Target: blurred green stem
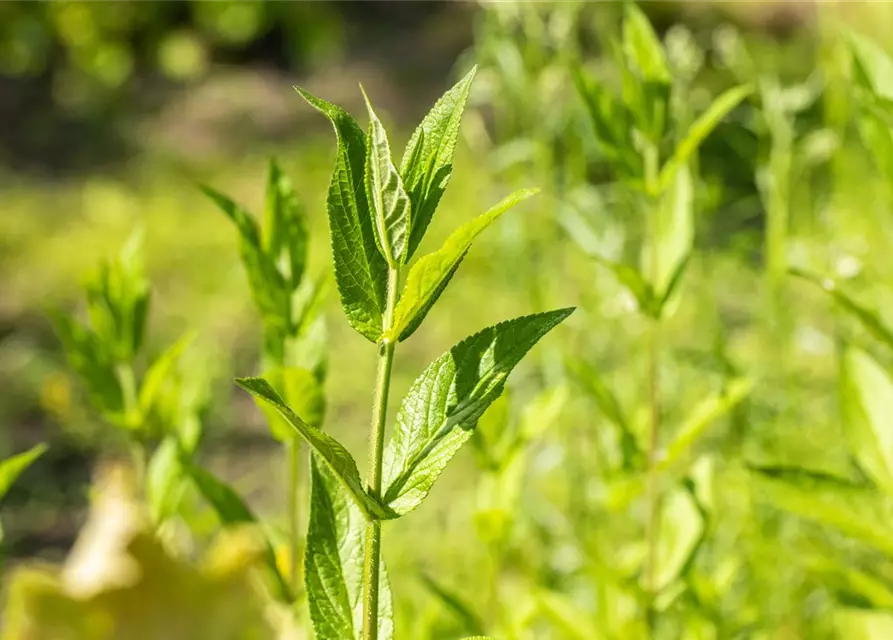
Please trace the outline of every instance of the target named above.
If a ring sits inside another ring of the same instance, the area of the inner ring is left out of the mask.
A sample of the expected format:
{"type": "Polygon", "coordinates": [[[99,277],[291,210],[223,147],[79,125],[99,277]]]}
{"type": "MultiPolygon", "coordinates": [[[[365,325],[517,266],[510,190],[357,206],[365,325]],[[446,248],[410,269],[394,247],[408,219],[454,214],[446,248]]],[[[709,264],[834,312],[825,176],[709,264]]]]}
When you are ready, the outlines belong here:
{"type": "MultiPolygon", "coordinates": [[[[389,390],[395,347],[395,342],[384,338],[379,344],[378,370],[371,425],[369,451],[370,472],[368,486],[370,493],[378,500],[381,496],[383,447],[389,390]]],[[[378,635],[381,535],[381,522],[376,519],[367,524],[365,540],[363,640],[377,640],[378,635]]],[[[383,333],[387,333],[392,325],[399,278],[399,270],[393,267],[389,270],[386,307],[383,319],[383,333]]]]}
{"type": "MultiPolygon", "coordinates": [[[[770,137],[770,153],[765,177],[766,201],[766,250],[765,266],[768,283],[768,319],[771,331],[775,333],[779,331],[782,314],[780,307],[781,290],[787,270],[787,252],[790,211],[790,179],[792,164],[792,134],[791,125],[785,114],[770,112],[767,115],[770,137]]],[[[778,346],[783,343],[779,339],[778,346]]]]}
{"type": "MultiPolygon", "coordinates": [[[[648,600],[647,619],[649,629],[653,634],[655,623],[654,599],[659,531],[659,508],[660,498],[656,468],[658,461],[660,437],[660,391],[659,368],[660,346],[660,316],[650,319],[648,331],[648,388],[650,419],[648,440],[645,537],[646,535],[645,586],[648,600]]],[[[647,217],[649,261],[649,279],[654,286],[657,282],[658,264],[658,234],[656,208],[660,205],[659,182],[659,159],[657,147],[649,144],[644,151],[644,178],[647,197],[646,213],[647,217]]]]}
{"type": "Polygon", "coordinates": [[[298,576],[300,550],[299,546],[300,534],[300,506],[299,491],[300,467],[300,457],[301,447],[299,438],[293,437],[287,445],[288,453],[288,508],[290,547],[289,566],[289,575],[292,592],[296,594],[300,591],[298,576]]]}

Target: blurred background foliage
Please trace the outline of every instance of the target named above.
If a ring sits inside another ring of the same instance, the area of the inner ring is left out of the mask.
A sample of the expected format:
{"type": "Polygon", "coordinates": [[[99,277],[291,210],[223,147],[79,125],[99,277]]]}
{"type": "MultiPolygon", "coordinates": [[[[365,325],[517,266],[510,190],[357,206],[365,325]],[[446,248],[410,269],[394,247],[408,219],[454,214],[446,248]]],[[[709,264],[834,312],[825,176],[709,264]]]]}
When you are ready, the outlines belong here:
{"type": "MultiPolygon", "coordinates": [[[[429,235],[439,238],[514,188],[539,186],[544,192],[479,240],[425,331],[406,344],[395,377],[395,404],[419,370],[448,344],[501,317],[575,303],[581,309],[513,384],[512,399],[549,389],[526,414],[520,401],[506,424],[546,420],[536,428],[518,427],[525,449],[523,496],[496,507],[486,488],[495,482],[467,451],[408,526],[393,533],[384,552],[397,585],[403,637],[447,638],[475,630],[478,615],[447,592],[456,588],[500,619],[534,584],[588,602],[600,597],[586,580],[633,562],[631,524],[619,515],[627,502],[609,478],[610,425],[565,369],[568,355],[587,362],[607,380],[636,426],[643,424],[644,326],[628,296],[586,253],[629,255],[645,231],[634,201],[615,183],[568,70],[578,62],[607,86],[620,83],[610,47],[618,32],[623,6],[609,3],[191,2],[2,2],[0,14],[0,458],[43,440],[52,445],[3,502],[6,549],[10,558],[59,558],[68,550],[84,517],[91,469],[109,444],[64,358],[47,316],[52,312],[74,313],[80,285],[140,227],[144,235],[143,258],[152,290],[150,355],[192,329],[199,334],[189,362],[211,376],[203,451],[209,466],[240,487],[261,513],[275,513],[281,472],[259,411],[229,380],[253,372],[261,344],[233,232],[195,188],[197,182],[217,185],[250,208],[260,202],[267,156],[278,156],[307,208],[311,234],[309,274],[327,273],[330,259],[324,204],[333,155],[331,133],[290,88],[296,83],[359,114],[357,83],[361,80],[401,145],[434,99],[473,62],[481,65],[462,131],[453,180],[429,235]]],[[[837,411],[837,350],[842,336],[866,342],[816,288],[767,273],[767,241],[790,263],[838,278],[889,318],[893,314],[891,192],[857,129],[849,59],[840,39],[841,25],[883,40],[893,9],[888,3],[659,3],[642,4],[666,46],[679,86],[678,113],[699,114],[720,91],[740,82],[754,83],[758,92],[707,139],[699,156],[694,259],[675,316],[667,323],[664,371],[667,424],[736,374],[759,381],[750,396],[709,431],[699,450],[712,496],[709,538],[700,555],[702,603],[726,637],[833,638],[828,612],[835,591],[805,566],[832,549],[851,567],[872,568],[893,582],[893,566],[834,533],[757,504],[747,485],[745,463],[798,463],[834,474],[852,474],[837,411]],[[780,237],[766,225],[773,212],[788,221],[780,237]],[[786,175],[782,194],[767,176],[786,175]]],[[[331,294],[326,303],[330,335],[327,424],[353,450],[363,450],[374,355],[346,325],[331,294]]],[[[543,637],[596,637],[568,635],[534,626],[543,637]]],[[[552,601],[555,621],[567,610],[552,601]]]]}

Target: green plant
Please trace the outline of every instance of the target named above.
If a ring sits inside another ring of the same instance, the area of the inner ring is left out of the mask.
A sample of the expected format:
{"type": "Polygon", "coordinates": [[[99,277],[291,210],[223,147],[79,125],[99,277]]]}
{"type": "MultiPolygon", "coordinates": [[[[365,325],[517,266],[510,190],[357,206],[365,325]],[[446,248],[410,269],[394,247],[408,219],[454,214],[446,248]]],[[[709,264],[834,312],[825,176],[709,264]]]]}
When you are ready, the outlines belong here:
{"type": "MultiPolygon", "coordinates": [[[[240,255],[255,305],[261,317],[263,330],[262,370],[280,394],[309,424],[320,427],[324,418],[325,402],[323,388],[325,377],[325,325],[319,309],[323,296],[323,283],[306,277],[309,240],[305,214],[291,182],[284,174],[276,161],[271,160],[268,172],[264,221],[261,227],[248,212],[222,193],[203,186],[205,193],[235,225],[238,231],[240,255]]],[[[300,438],[276,413],[262,404],[273,438],[285,445],[289,462],[286,486],[289,548],[289,575],[295,595],[300,588],[299,565],[301,539],[300,438]]]]}
{"type": "Polygon", "coordinates": [[[704,537],[703,508],[689,482],[680,482],[678,461],[715,418],[728,411],[748,393],[750,385],[746,380],[725,380],[719,394],[696,406],[668,444],[664,445],[663,406],[660,373],[664,350],[661,327],[678,306],[680,288],[693,254],[696,163],[699,146],[723,119],[751,93],[751,87],[742,84],[721,94],[696,119],[691,116],[683,99],[691,74],[672,67],[665,49],[644,14],[632,4],[626,4],[620,42],[611,42],[622,88],[619,94],[578,66],[574,71],[574,81],[587,109],[599,147],[618,180],[618,187],[631,195],[634,206],[643,213],[639,266],[611,259],[581,243],[598,263],[609,269],[637,303],[637,309],[647,322],[646,375],[648,426],[644,442],[639,441],[617,398],[597,370],[579,359],[571,359],[571,368],[617,431],[621,455],[619,463],[629,499],[645,491],[645,550],[641,568],[639,597],[645,607],[650,635],[655,633],[657,612],[679,595],[679,579],[704,537]]]}
{"type": "Polygon", "coordinates": [[[142,275],[138,253],[141,236],[135,233],[115,259],[103,262],[98,272],[85,286],[87,322],[81,322],[72,315],[59,313],[53,315],[54,324],[71,366],[84,384],[91,402],[102,418],[120,436],[118,444],[129,448],[140,485],[149,503],[154,521],[158,525],[174,514],[185,487],[186,478],[181,460],[192,458],[202,436],[202,417],[206,404],[205,380],[193,370],[187,374],[178,367],[178,362],[195,336],[187,334],[152,360],[138,380],[136,373],[143,359],[150,295],[149,284],[142,275]]]}
{"type": "Polygon", "coordinates": [[[378,370],[370,432],[369,477],[364,486],[352,456],[341,444],[300,417],[263,378],[236,379],[239,385],[280,413],[313,450],[310,517],[307,541],[305,576],[311,616],[318,638],[362,637],[367,640],[392,636],[393,627],[390,589],[381,559],[382,521],[403,517],[421,503],[450,459],[471,435],[481,414],[500,394],[508,374],[540,338],[570,314],[569,308],[520,318],[494,325],[462,341],[431,364],[413,384],[400,409],[390,444],[385,448],[386,413],[396,345],[414,334],[453,276],[475,237],[509,208],[533,192],[516,193],[454,232],[439,250],[419,258],[410,268],[400,293],[401,273],[417,250],[452,174],[452,160],[463,107],[474,75],[474,69],[438,101],[410,139],[399,170],[393,163],[387,134],[367,98],[370,126],[366,136],[349,113],[300,89],[301,96],[332,121],[338,142],[336,163],[327,201],[336,279],[343,309],[350,325],[378,348],[378,370]]]}

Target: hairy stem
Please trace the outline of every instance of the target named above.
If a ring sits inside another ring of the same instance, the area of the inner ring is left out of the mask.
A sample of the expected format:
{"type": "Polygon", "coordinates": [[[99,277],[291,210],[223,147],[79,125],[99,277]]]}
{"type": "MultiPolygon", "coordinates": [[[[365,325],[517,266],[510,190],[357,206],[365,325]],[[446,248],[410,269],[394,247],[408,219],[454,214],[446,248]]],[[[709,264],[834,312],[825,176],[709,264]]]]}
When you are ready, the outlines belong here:
{"type": "Polygon", "coordinates": [[[300,508],[301,502],[299,498],[300,461],[301,446],[299,438],[295,437],[291,439],[287,445],[288,453],[288,494],[287,501],[289,524],[290,551],[289,562],[289,576],[290,586],[294,593],[298,592],[300,588],[298,577],[300,552],[299,542],[300,538],[300,508]]]}
{"type": "MultiPolygon", "coordinates": [[[[381,497],[383,449],[390,381],[395,349],[395,342],[384,338],[379,345],[378,369],[372,416],[369,446],[369,470],[368,490],[376,499],[381,497]]],[[[381,523],[376,519],[367,524],[365,538],[363,640],[378,640],[378,628],[381,542],[381,523]]],[[[398,269],[392,267],[389,271],[386,309],[383,320],[383,333],[387,333],[391,328],[396,300],[399,275],[398,269]]]]}
{"type": "MultiPolygon", "coordinates": [[[[651,319],[648,334],[648,393],[650,416],[647,459],[646,514],[645,530],[646,542],[646,553],[644,577],[646,593],[648,597],[647,618],[649,630],[653,633],[656,622],[656,617],[653,602],[656,590],[656,577],[657,551],[659,536],[659,514],[660,494],[656,469],[659,455],[660,429],[660,391],[659,368],[660,346],[660,317],[651,319]]],[[[656,284],[658,275],[658,250],[657,207],[661,204],[658,184],[659,164],[658,149],[650,145],[644,152],[645,181],[647,200],[646,214],[648,218],[649,279],[656,284]]]]}

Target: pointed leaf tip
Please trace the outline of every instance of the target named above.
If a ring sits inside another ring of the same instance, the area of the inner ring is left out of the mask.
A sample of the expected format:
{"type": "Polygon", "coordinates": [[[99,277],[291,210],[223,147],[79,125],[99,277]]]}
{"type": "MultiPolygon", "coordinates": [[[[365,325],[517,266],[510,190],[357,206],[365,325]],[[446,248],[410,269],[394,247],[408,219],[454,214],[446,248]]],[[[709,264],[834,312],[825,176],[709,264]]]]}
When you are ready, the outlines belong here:
{"type": "Polygon", "coordinates": [[[513,206],[537,193],[538,189],[524,189],[511,194],[482,214],[463,225],[449,236],[440,249],[419,259],[411,268],[406,280],[395,313],[394,323],[389,334],[390,339],[405,340],[416,330],[445,289],[476,238],[480,234],[513,206]]]}

